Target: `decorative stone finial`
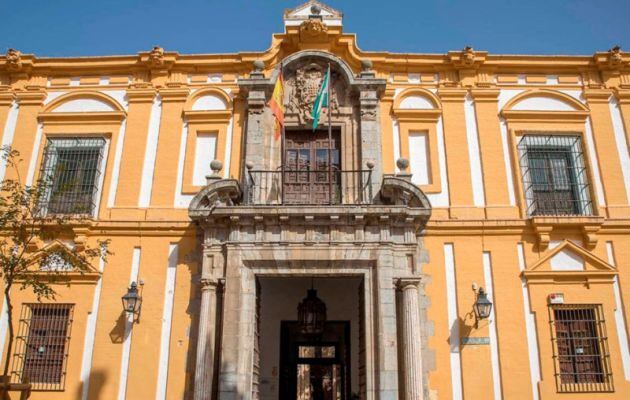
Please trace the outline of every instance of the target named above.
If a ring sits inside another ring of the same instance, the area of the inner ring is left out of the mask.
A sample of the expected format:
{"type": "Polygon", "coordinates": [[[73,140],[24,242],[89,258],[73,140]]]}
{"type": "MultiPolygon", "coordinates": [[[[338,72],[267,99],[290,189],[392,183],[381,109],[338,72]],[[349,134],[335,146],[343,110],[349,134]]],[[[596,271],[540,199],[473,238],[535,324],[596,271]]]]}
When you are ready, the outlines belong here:
{"type": "Polygon", "coordinates": [[[409,163],[408,159],[402,157],[397,159],[396,164],[399,169],[401,172],[405,172],[409,166],[409,163]]]}
{"type": "Polygon", "coordinates": [[[150,52],[149,55],[149,60],[152,67],[161,67],[163,66],[165,62],[164,57],[164,49],[159,46],[154,46],[150,52]]]}
{"type": "Polygon", "coordinates": [[[461,59],[462,63],[466,65],[470,65],[474,64],[475,60],[475,53],[474,49],[470,46],[465,46],[463,50],[462,49],[461,59]]]}
{"type": "Polygon", "coordinates": [[[362,71],[368,71],[372,70],[373,66],[373,62],[369,59],[362,59],[361,61],[361,65],[362,71]]]}
{"type": "Polygon", "coordinates": [[[22,69],[21,52],[12,48],[9,48],[6,53],[6,66],[8,70],[13,71],[18,71],[22,69]]]}
{"type": "Polygon", "coordinates": [[[256,72],[262,72],[265,66],[264,62],[261,60],[255,60],[253,63],[253,70],[256,72]]]}
{"type": "Polygon", "coordinates": [[[371,170],[374,168],[375,164],[373,161],[367,161],[366,164],[367,168],[371,170]]]}
{"type": "Polygon", "coordinates": [[[254,165],[254,163],[250,161],[247,161],[245,164],[246,168],[251,171],[253,169],[254,165]]]}
{"type": "Polygon", "coordinates": [[[617,45],[608,50],[609,56],[609,61],[611,65],[618,65],[622,63],[623,59],[621,51],[621,46],[617,45]]]}
{"type": "Polygon", "coordinates": [[[315,4],[313,4],[310,9],[311,10],[311,14],[315,16],[319,16],[321,13],[321,8],[319,5],[315,4]]]}
{"type": "Polygon", "coordinates": [[[223,164],[221,161],[214,159],[216,160],[212,160],[210,164],[210,167],[214,174],[218,174],[222,169],[223,168],[223,164]]]}

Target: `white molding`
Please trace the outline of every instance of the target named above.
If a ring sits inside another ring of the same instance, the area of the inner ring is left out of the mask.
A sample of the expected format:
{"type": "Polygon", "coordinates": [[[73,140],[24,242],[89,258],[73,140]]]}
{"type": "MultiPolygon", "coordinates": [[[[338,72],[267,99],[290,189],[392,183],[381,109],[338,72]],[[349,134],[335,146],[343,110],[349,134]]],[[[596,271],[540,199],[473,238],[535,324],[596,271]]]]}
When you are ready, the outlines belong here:
{"type": "Polygon", "coordinates": [[[173,311],[174,295],[176,279],[176,274],[178,262],[178,244],[169,244],[169,254],[167,268],[165,288],[161,334],[160,351],[159,366],[156,393],[156,400],[166,400],[166,390],[168,382],[168,369],[170,350],[171,331],[173,311]]]}
{"type": "Polygon", "coordinates": [[[510,206],[516,206],[516,199],[514,183],[513,178],[513,169],[511,161],[508,136],[507,127],[506,121],[500,116],[499,120],[504,163],[506,172],[506,181],[508,189],[509,201],[510,206]]]}
{"type": "MultiPolygon", "coordinates": [[[[119,381],[118,400],[125,400],[126,396],[127,381],[128,375],[131,346],[132,336],[132,330],[134,322],[134,316],[132,315],[126,314],[125,329],[123,343],[123,349],[121,361],[120,377],[119,381]]],[[[129,283],[137,282],[138,278],[141,258],[141,247],[134,247],[133,251],[131,271],[129,283]]]]}
{"type": "MultiPolygon", "coordinates": [[[[7,118],[3,132],[1,146],[11,146],[13,142],[16,127],[19,113],[19,105],[17,102],[13,101],[10,109],[8,113],[7,118]]],[[[0,181],[4,180],[7,164],[5,160],[0,159],[0,181]]]]}
{"type": "MultiPolygon", "coordinates": [[[[521,282],[525,319],[525,323],[528,347],[532,395],[533,400],[539,400],[538,384],[540,380],[540,371],[538,346],[535,317],[531,310],[530,305],[529,294],[525,278],[521,276],[521,282]]],[[[526,263],[524,252],[524,248],[522,243],[518,243],[517,245],[519,269],[522,273],[525,269],[526,263]]]]}
{"type": "Polygon", "coordinates": [[[234,118],[233,113],[230,118],[226,132],[227,135],[226,140],[225,150],[224,173],[224,178],[229,178],[230,176],[231,151],[232,145],[232,141],[234,132],[233,124],[234,118]]]}
{"type": "MultiPolygon", "coordinates": [[[[90,378],[93,356],[96,327],[100,302],[103,279],[101,275],[95,287],[92,307],[87,319],[83,356],[82,360],[81,375],[82,389],[81,400],[88,400],[90,378]]],[[[105,262],[102,257],[99,261],[99,270],[101,274],[104,272],[105,262]]]]}
{"type": "MultiPolygon", "coordinates": [[[[616,329],[617,331],[625,380],[630,382],[630,351],[623,304],[621,298],[621,293],[618,276],[614,276],[613,286],[615,301],[615,310],[614,310],[616,329]]],[[[608,263],[616,267],[613,245],[612,242],[606,242],[606,246],[608,263]]]]}
{"type": "Polygon", "coordinates": [[[592,169],[593,175],[595,182],[594,181],[599,206],[605,206],[606,204],[600,172],[599,167],[598,160],[598,156],[595,148],[592,130],[592,125],[590,115],[585,123],[585,130],[586,144],[588,147],[589,158],[588,163],[592,169]]]}
{"type": "Polygon", "coordinates": [[[446,282],[447,308],[448,316],[448,326],[450,330],[449,340],[450,348],[450,363],[451,373],[452,395],[453,400],[463,400],[461,368],[460,339],[459,332],[459,325],[457,305],[457,294],[454,251],[454,245],[451,243],[444,243],[444,255],[446,282]]]}
{"type": "Polygon", "coordinates": [[[143,208],[149,207],[151,200],[153,182],[159,137],[162,107],[161,98],[158,94],[152,104],[145,152],[142,173],[142,177],[138,207],[143,208]]]}
{"type": "Polygon", "coordinates": [[[35,140],[29,164],[26,181],[26,186],[32,186],[34,178],[37,165],[37,160],[42,139],[43,131],[43,124],[38,122],[35,138],[35,140]]]}
{"type": "Polygon", "coordinates": [[[503,396],[502,393],[501,376],[498,346],[498,336],[495,316],[496,302],[493,296],[493,281],[491,256],[490,252],[483,252],[482,256],[483,262],[484,278],[487,296],[494,305],[491,309],[489,320],[489,332],[491,356],[491,363],[493,379],[494,400],[502,400],[503,396]]]}
{"type": "Polygon", "coordinates": [[[93,218],[98,218],[105,177],[109,150],[111,143],[111,139],[107,138],[106,137],[103,151],[103,155],[99,167],[100,172],[99,179],[97,186],[97,190],[95,202],[95,207],[93,213],[93,218]]]}
{"type": "Polygon", "coordinates": [[[180,147],[177,171],[176,190],[175,189],[174,208],[187,208],[189,205],[193,197],[192,195],[188,195],[182,194],[183,185],[184,165],[186,152],[187,140],[189,132],[188,126],[188,122],[184,120],[181,137],[180,143],[180,147]]]}
{"type": "Polygon", "coordinates": [[[392,120],[393,145],[394,163],[395,173],[399,173],[400,171],[395,162],[401,157],[400,148],[400,131],[399,124],[395,116],[392,120]]]}
{"type": "Polygon", "coordinates": [[[464,109],[466,128],[467,144],[469,157],[471,178],[472,183],[473,201],[475,207],[485,207],[485,191],[483,179],[483,173],[480,155],[479,144],[478,131],[476,119],[476,111],[474,102],[470,94],[467,94],[465,98],[464,109]]]}
{"type": "Polygon", "coordinates": [[[127,119],[124,119],[121,124],[117,141],[114,157],[114,164],[112,170],[112,177],[110,183],[107,205],[108,209],[114,207],[119,179],[120,168],[122,160],[122,156],[124,145],[125,136],[127,119]]]}
{"type": "Polygon", "coordinates": [[[438,164],[439,164],[441,189],[441,193],[427,193],[426,195],[433,207],[449,207],[449,197],[448,174],[446,166],[446,154],[444,138],[444,133],[442,116],[440,116],[437,123],[437,127],[436,131],[437,135],[438,164]]]}
{"type": "Polygon", "coordinates": [[[625,134],[624,128],[624,124],[617,99],[612,95],[609,100],[609,108],[612,120],[614,135],[617,149],[621,165],[622,172],[624,179],[628,203],[630,204],[630,157],[628,145],[625,134]]]}

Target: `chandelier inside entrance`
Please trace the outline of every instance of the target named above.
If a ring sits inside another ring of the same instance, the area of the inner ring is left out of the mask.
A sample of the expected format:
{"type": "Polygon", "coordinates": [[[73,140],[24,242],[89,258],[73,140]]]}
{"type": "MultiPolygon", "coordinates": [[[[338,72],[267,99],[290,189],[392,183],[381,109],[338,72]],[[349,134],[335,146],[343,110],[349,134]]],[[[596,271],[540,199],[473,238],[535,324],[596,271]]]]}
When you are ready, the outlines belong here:
{"type": "Polygon", "coordinates": [[[312,336],[320,336],[324,331],[327,316],[326,311],[326,305],[317,295],[317,291],[312,287],[307,290],[307,296],[298,304],[298,324],[302,334],[312,336]]]}

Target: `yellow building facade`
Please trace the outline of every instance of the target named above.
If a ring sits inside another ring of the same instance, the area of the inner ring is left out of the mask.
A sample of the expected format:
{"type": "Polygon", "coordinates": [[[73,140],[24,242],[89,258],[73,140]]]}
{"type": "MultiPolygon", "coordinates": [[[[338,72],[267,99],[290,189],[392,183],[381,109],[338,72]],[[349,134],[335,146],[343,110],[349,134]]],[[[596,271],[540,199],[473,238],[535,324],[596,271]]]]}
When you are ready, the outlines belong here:
{"type": "MultiPolygon", "coordinates": [[[[10,50],[0,60],[0,130],[2,144],[20,151],[19,175],[28,186],[44,175],[57,180],[64,162],[78,188],[71,199],[50,196],[47,213],[87,213],[88,223],[75,227],[69,241],[49,244],[61,248],[110,239],[111,257],[85,274],[68,274],[67,284],[56,285],[57,299],[39,304],[29,291],[15,291],[17,340],[11,373],[14,381],[29,376],[34,388],[31,399],[508,399],[630,399],[630,356],[628,339],[630,264],[630,55],[616,48],[589,56],[529,56],[488,54],[468,47],[443,54],[400,54],[359,50],[354,34],[343,33],[342,14],[313,0],[284,13],[285,33],[273,34],[270,48],[263,52],[185,55],[159,48],[129,56],[42,58],[10,50]],[[311,131],[313,101],[328,67],[331,71],[330,114],[325,110],[316,133],[311,131]],[[268,104],[280,72],[284,80],[285,134],[275,138],[275,121],[268,104]],[[139,314],[125,313],[120,300],[134,281],[142,300],[139,314]],[[476,312],[482,287],[492,305],[488,316],[476,312]],[[318,297],[305,295],[314,287],[318,297]]],[[[7,342],[5,316],[0,321],[0,344],[7,342]]],[[[16,177],[16,172],[2,164],[0,177],[16,177]]]]}

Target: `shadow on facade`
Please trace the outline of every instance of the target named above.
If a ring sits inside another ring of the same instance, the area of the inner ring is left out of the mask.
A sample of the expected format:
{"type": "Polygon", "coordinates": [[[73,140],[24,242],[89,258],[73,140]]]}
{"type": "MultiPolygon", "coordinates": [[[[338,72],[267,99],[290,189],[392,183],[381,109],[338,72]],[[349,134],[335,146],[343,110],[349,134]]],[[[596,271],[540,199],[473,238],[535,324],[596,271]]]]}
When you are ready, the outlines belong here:
{"type": "MultiPolygon", "coordinates": [[[[107,379],[107,373],[102,370],[94,370],[90,373],[89,380],[89,391],[88,398],[93,399],[101,399],[101,393],[107,379]]],[[[77,400],[81,400],[82,398],[85,382],[81,382],[74,397],[77,400]]]]}
{"type": "Polygon", "coordinates": [[[126,323],[127,319],[126,312],[122,311],[117,319],[115,324],[109,334],[111,342],[119,344],[123,343],[125,338],[128,333],[125,330],[126,323]]]}

